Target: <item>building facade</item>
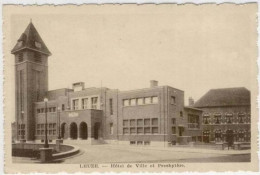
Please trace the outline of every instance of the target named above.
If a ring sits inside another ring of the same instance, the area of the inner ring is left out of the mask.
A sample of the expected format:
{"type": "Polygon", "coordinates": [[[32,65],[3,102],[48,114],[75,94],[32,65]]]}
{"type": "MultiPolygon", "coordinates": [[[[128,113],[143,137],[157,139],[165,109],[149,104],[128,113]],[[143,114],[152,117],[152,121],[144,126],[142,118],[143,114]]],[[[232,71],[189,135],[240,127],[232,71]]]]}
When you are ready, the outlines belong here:
{"type": "Polygon", "coordinates": [[[159,86],[157,81],[152,80],[149,88],[129,91],[121,91],[104,87],[98,88],[85,88],[84,82],[77,82],[72,85],[72,89],[66,88],[48,91],[48,58],[51,54],[32,23],[30,23],[17,42],[11,53],[15,55],[15,81],[16,89],[15,93],[16,101],[16,140],[37,141],[43,142],[45,138],[45,126],[47,117],[47,128],[48,140],[52,141],[60,137],[66,140],[84,140],[88,143],[115,143],[145,145],[155,145],[186,144],[191,141],[198,141],[201,135],[201,120],[202,110],[184,106],[184,91],[168,86],[159,86]],[[49,101],[44,101],[45,97],[49,101]]]}
{"type": "Polygon", "coordinates": [[[202,118],[203,118],[202,126],[203,130],[203,142],[209,143],[210,142],[216,143],[217,142],[227,142],[227,139],[230,139],[234,142],[250,142],[251,138],[251,119],[250,91],[245,88],[227,88],[225,89],[213,89],[209,91],[196,102],[193,106],[199,108],[203,110],[202,118]]]}

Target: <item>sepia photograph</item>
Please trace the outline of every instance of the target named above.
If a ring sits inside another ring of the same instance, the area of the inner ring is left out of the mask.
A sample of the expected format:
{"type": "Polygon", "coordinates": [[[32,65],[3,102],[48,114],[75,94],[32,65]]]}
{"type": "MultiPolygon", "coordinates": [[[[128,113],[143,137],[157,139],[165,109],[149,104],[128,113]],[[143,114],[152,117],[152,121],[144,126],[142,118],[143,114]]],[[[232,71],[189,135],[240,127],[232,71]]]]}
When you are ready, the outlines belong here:
{"type": "Polygon", "coordinates": [[[37,6],[3,5],[4,63],[4,79],[5,155],[5,171],[11,173],[26,172],[37,172],[41,173],[66,171],[67,172],[96,172],[112,171],[119,172],[128,171],[132,172],[145,171],[153,172],[168,171],[174,172],[185,171],[258,171],[257,144],[258,132],[257,128],[258,118],[257,98],[258,94],[257,78],[257,2],[242,5],[230,4],[209,4],[199,5],[191,4],[179,5],[175,4],[147,5],[138,6],[133,4],[117,5],[91,5],[37,6]]]}

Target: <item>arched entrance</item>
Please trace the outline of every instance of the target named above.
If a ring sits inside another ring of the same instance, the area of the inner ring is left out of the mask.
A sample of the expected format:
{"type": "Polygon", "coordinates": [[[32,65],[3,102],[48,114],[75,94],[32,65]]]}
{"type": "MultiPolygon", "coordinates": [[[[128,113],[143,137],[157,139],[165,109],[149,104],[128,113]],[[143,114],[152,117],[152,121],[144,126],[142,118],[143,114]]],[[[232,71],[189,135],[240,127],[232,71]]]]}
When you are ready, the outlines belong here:
{"type": "Polygon", "coordinates": [[[77,124],[73,122],[73,123],[70,124],[70,138],[73,139],[77,139],[78,137],[77,128],[77,124]]]}
{"type": "Polygon", "coordinates": [[[83,139],[88,139],[88,127],[86,123],[85,122],[81,122],[79,126],[80,130],[80,138],[83,139]]]}
{"type": "Polygon", "coordinates": [[[99,137],[100,127],[100,123],[95,123],[94,126],[94,139],[98,139],[99,137]]]}
{"type": "Polygon", "coordinates": [[[61,134],[61,138],[64,138],[62,139],[67,138],[66,124],[67,123],[62,123],[61,126],[61,132],[60,130],[61,134]]]}

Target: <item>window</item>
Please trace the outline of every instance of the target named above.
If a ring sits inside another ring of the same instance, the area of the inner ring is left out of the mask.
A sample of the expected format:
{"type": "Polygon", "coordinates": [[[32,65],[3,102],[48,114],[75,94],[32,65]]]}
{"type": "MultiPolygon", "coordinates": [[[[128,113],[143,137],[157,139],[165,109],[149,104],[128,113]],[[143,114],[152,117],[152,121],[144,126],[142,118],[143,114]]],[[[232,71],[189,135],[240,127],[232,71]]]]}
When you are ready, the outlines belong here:
{"type": "Polygon", "coordinates": [[[172,127],[172,134],[176,134],[176,127],[172,127]]]}
{"type": "Polygon", "coordinates": [[[158,97],[152,97],[151,102],[151,103],[156,104],[158,103],[158,97]]]}
{"type": "Polygon", "coordinates": [[[78,110],[79,101],[80,100],[76,99],[72,101],[73,105],[73,108],[72,106],[73,110],[78,110]]]}
{"type": "Polygon", "coordinates": [[[143,134],[143,128],[142,127],[138,127],[137,130],[137,134],[143,134]]]}
{"type": "Polygon", "coordinates": [[[141,141],[137,141],[137,145],[142,145],[144,143],[141,141]]]}
{"type": "Polygon", "coordinates": [[[123,100],[123,106],[129,106],[129,101],[130,100],[127,99],[123,100]]]}
{"type": "Polygon", "coordinates": [[[131,106],[135,106],[136,104],[136,99],[132,99],[131,98],[130,103],[131,106]]]}
{"type": "Polygon", "coordinates": [[[215,117],[215,124],[220,124],[221,119],[221,115],[217,115],[213,116],[215,117]]]}
{"type": "Polygon", "coordinates": [[[123,126],[128,126],[128,120],[123,120],[123,126]]]}
{"type": "Polygon", "coordinates": [[[158,127],[152,127],[152,134],[157,134],[158,132],[158,127]]]}
{"type": "Polygon", "coordinates": [[[172,118],[172,124],[175,125],[176,123],[176,119],[174,118],[172,118]]]}
{"type": "Polygon", "coordinates": [[[183,113],[184,112],[180,111],[180,117],[183,117],[183,113]]]}
{"type": "Polygon", "coordinates": [[[171,101],[170,99],[171,104],[176,104],[176,100],[175,96],[171,96],[171,101]]]}
{"type": "Polygon", "coordinates": [[[136,120],[132,119],[130,121],[130,126],[135,126],[135,121],[136,120]]]}
{"type": "Polygon", "coordinates": [[[22,52],[18,54],[18,62],[22,62],[23,60],[23,52],[22,52]]]}
{"type": "Polygon", "coordinates": [[[36,41],[35,42],[35,47],[40,48],[42,47],[41,43],[40,43],[36,41]]]}
{"type": "Polygon", "coordinates": [[[127,128],[123,128],[123,134],[128,134],[129,133],[129,129],[127,128]]]}
{"type": "Polygon", "coordinates": [[[65,109],[65,104],[62,104],[62,111],[66,110],[65,109]]]}
{"type": "Polygon", "coordinates": [[[39,109],[37,109],[37,113],[41,113],[41,110],[39,109]]]}
{"type": "Polygon", "coordinates": [[[143,119],[137,119],[137,126],[143,126],[143,119]]]}
{"type": "Polygon", "coordinates": [[[231,124],[233,121],[233,115],[231,114],[227,114],[226,116],[226,120],[228,124],[231,124]]]}
{"type": "Polygon", "coordinates": [[[152,121],[152,125],[158,125],[158,118],[153,118],[152,121]]]}
{"type": "Polygon", "coordinates": [[[150,145],[150,141],[144,141],[144,145],[150,145]]]}
{"type": "Polygon", "coordinates": [[[114,134],[113,133],[113,123],[110,123],[110,135],[114,134]]]}
{"type": "Polygon", "coordinates": [[[144,119],[144,125],[146,126],[150,126],[150,119],[144,119]]]}
{"type": "Polygon", "coordinates": [[[88,102],[88,98],[83,98],[82,101],[82,109],[87,109],[88,102]]]}
{"type": "Polygon", "coordinates": [[[146,134],[150,134],[151,133],[150,128],[151,127],[145,127],[144,130],[145,135],[146,134]]]}
{"type": "Polygon", "coordinates": [[[53,112],[56,112],[56,107],[53,107],[53,112]]]}
{"type": "Polygon", "coordinates": [[[209,124],[209,116],[207,115],[205,116],[203,116],[203,123],[205,124],[209,124]]]}
{"type": "Polygon", "coordinates": [[[138,98],[137,101],[138,106],[139,105],[143,105],[144,103],[144,102],[143,98],[138,98]]]}
{"type": "Polygon", "coordinates": [[[41,53],[37,52],[35,52],[34,55],[35,62],[41,62],[41,53]]]}
{"type": "Polygon", "coordinates": [[[110,115],[113,115],[113,99],[109,99],[110,111],[110,115]]]}
{"type": "Polygon", "coordinates": [[[130,128],[130,134],[135,134],[136,132],[136,128],[130,128]]]}
{"type": "Polygon", "coordinates": [[[130,145],[135,145],[137,143],[134,141],[130,141],[130,145]]]}
{"type": "Polygon", "coordinates": [[[91,100],[91,108],[93,109],[97,109],[97,105],[98,97],[92,97],[91,100]]]}
{"type": "Polygon", "coordinates": [[[144,103],[147,104],[151,104],[151,97],[145,97],[144,99],[144,103]]]}
{"type": "Polygon", "coordinates": [[[238,114],[238,123],[244,123],[244,119],[245,115],[243,114],[238,114]]]}

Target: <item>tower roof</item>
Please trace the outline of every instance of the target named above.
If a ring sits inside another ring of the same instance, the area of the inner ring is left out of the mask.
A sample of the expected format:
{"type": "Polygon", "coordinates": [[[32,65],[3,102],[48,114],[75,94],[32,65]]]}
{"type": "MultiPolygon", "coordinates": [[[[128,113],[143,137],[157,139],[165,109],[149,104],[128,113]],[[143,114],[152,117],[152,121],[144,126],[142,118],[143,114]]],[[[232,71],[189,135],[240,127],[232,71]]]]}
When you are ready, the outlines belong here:
{"type": "Polygon", "coordinates": [[[51,55],[51,53],[48,49],[43,41],[40,36],[36,29],[32,23],[33,22],[30,22],[26,29],[22,34],[19,39],[18,39],[16,44],[14,48],[12,49],[11,53],[13,54],[18,51],[25,49],[29,49],[41,52],[48,55],[51,55]]]}
{"type": "Polygon", "coordinates": [[[250,91],[243,87],[239,87],[237,88],[233,88],[215,89],[211,89],[194,104],[193,107],[209,107],[228,106],[233,106],[250,105],[250,91]]]}

